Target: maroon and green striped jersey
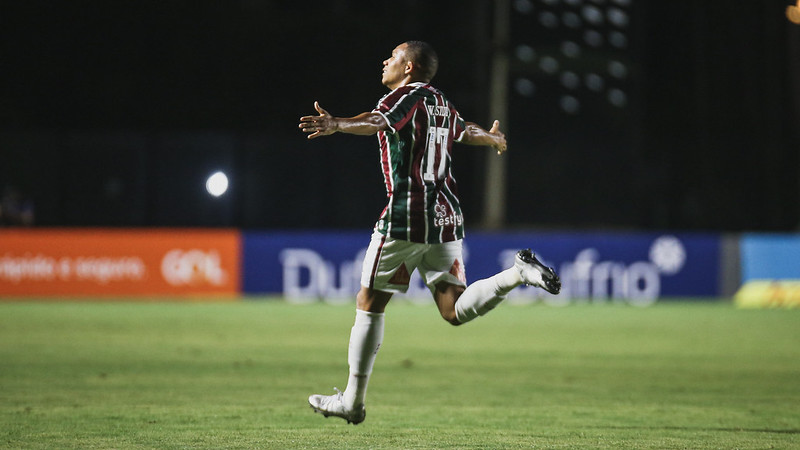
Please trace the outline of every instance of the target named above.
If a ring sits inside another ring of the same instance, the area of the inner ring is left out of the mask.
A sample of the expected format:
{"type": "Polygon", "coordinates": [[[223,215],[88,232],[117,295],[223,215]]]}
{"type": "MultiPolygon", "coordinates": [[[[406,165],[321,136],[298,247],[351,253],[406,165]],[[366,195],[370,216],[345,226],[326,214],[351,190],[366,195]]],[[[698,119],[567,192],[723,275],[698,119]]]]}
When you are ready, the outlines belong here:
{"type": "Polygon", "coordinates": [[[457,194],[457,185],[451,171],[453,142],[462,140],[465,130],[465,122],[454,107],[439,90],[429,84],[417,82],[395,89],[380,100],[374,110],[385,118],[390,129],[378,133],[382,169],[389,203],[380,216],[375,229],[385,235],[397,239],[420,243],[441,243],[464,238],[463,217],[457,194]]]}

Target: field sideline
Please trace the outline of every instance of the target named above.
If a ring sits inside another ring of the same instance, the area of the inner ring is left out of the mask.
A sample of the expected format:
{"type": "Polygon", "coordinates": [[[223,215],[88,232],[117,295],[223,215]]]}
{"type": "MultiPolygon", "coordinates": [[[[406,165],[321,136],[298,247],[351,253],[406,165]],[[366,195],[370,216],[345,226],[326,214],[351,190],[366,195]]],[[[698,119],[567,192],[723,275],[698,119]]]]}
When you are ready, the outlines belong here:
{"type": "Polygon", "coordinates": [[[800,448],[800,310],[737,310],[728,302],[661,302],[649,308],[609,305],[582,305],[563,307],[502,305],[489,315],[463,327],[452,327],[440,319],[434,307],[399,302],[388,307],[385,342],[379,354],[368,397],[366,421],[357,427],[312,413],[305,400],[310,393],[333,393],[333,387],[345,388],[347,342],[353,318],[353,305],[296,305],[260,299],[234,303],[0,302],[0,448],[694,448],[800,448]]]}

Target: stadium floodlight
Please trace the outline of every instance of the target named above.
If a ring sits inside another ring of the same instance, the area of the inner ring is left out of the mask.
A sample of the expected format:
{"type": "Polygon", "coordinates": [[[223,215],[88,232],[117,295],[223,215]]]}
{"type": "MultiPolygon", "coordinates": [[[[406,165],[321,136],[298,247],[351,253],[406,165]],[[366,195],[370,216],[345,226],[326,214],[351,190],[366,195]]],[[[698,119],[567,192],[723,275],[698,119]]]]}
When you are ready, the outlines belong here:
{"type": "Polygon", "coordinates": [[[206,181],[206,189],[209,194],[215,197],[218,197],[224,194],[227,190],[229,185],[229,181],[227,175],[221,171],[217,171],[208,177],[206,181]]]}

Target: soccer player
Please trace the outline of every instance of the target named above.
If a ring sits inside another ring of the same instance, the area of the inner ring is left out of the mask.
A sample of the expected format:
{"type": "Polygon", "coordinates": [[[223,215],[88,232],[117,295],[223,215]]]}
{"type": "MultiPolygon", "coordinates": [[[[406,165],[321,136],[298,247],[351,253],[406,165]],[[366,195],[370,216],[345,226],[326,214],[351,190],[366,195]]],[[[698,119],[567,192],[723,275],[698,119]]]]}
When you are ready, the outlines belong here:
{"type": "Polygon", "coordinates": [[[522,284],[537,286],[553,294],[560,293],[561,283],[553,269],[542,264],[529,249],[518,251],[513,266],[489,278],[477,281],[467,286],[462,251],[464,222],[451,169],[454,143],[493,147],[499,155],[506,151],[506,140],[496,120],[488,131],[473,123],[465,122],[443,93],[429,83],[438,69],[438,58],[431,45],[420,41],[408,41],[397,46],[383,64],[382,83],[392,91],[384,96],[373,110],[350,118],[334,117],[316,102],[314,106],[319,115],[301,117],[299,127],[311,139],[339,132],[358,135],[377,135],[380,148],[380,161],[388,197],[388,204],[377,221],[362,267],[361,289],[358,293],[355,322],[351,330],[348,355],[349,377],[345,391],[332,395],[311,395],[307,401],[317,413],[344,418],[348,423],[359,424],[365,419],[365,398],[369,379],[384,332],[384,311],[393,294],[407,291],[411,273],[417,269],[431,291],[442,318],[454,325],[461,325],[492,310],[513,289],[522,284]]]}

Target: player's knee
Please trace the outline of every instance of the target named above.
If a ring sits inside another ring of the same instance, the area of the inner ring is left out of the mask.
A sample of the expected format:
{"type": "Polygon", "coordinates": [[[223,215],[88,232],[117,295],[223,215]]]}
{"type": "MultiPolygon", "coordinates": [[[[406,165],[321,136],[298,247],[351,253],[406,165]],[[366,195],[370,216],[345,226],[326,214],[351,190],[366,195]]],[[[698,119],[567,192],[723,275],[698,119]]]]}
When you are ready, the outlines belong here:
{"type": "Polygon", "coordinates": [[[441,312],[441,315],[444,320],[454,326],[458,326],[462,324],[458,319],[454,310],[451,312],[441,312]]]}
{"type": "Polygon", "coordinates": [[[383,313],[387,304],[392,297],[391,293],[379,291],[362,287],[356,297],[356,304],[358,309],[371,312],[379,313],[383,313]]]}
{"type": "Polygon", "coordinates": [[[436,285],[436,289],[434,294],[434,298],[439,309],[440,314],[443,319],[452,325],[457,326],[462,324],[457,318],[455,307],[457,301],[465,289],[463,286],[455,285],[445,282],[441,282],[436,285]]]}

